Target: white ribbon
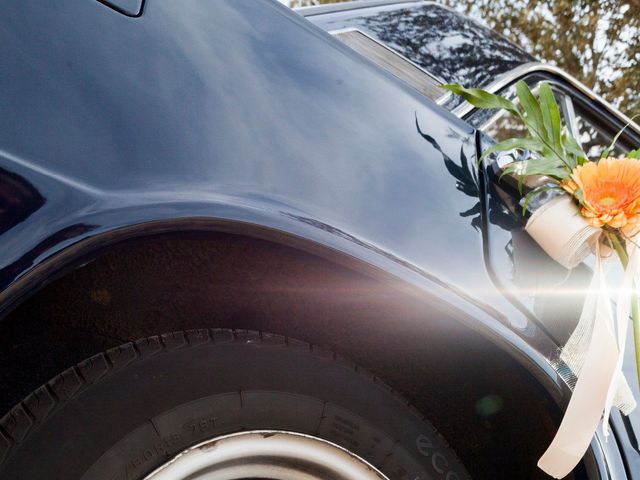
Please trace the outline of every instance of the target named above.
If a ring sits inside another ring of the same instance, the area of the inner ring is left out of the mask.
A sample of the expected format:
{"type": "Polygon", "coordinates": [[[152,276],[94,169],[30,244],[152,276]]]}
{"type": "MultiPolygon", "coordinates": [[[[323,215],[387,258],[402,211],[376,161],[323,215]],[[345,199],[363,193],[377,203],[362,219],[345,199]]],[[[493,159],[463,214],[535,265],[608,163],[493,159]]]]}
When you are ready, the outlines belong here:
{"type": "Polygon", "coordinates": [[[541,469],[555,478],[561,478],[569,474],[582,458],[588,447],[602,418],[605,438],[608,434],[608,419],[612,405],[616,405],[623,413],[628,414],[635,406],[635,401],[622,372],[622,367],[632,294],[640,264],[640,253],[633,242],[627,242],[629,262],[617,295],[615,323],[606,282],[606,276],[600,242],[602,230],[589,226],[570,197],[562,196],[546,204],[532,215],[525,228],[532,237],[550,256],[567,268],[573,268],[595,249],[596,260],[595,269],[578,325],[562,350],[560,357],[578,378],[573,393],[558,431],[552,442],[537,464],[541,469]]]}
{"type": "Polygon", "coordinates": [[[634,290],[638,284],[638,273],[640,269],[640,253],[635,242],[627,242],[626,248],[629,260],[618,292],[616,304],[616,323],[618,354],[616,369],[616,376],[612,381],[608,394],[603,419],[604,417],[603,430],[606,437],[609,432],[608,420],[612,404],[616,405],[626,416],[636,407],[636,402],[630,389],[622,373],[622,364],[624,359],[630,312],[634,290]]]}

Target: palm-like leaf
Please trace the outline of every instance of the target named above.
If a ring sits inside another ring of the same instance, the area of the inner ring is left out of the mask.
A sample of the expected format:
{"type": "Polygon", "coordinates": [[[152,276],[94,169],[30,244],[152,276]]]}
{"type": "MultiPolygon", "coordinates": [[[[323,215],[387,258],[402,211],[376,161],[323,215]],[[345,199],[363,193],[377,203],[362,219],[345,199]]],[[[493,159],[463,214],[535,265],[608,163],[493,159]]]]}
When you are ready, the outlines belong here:
{"type": "Polygon", "coordinates": [[[526,127],[528,134],[520,138],[511,138],[492,145],[483,152],[480,161],[497,152],[517,149],[532,152],[532,159],[518,162],[505,168],[504,173],[518,176],[520,188],[524,177],[531,175],[542,175],[547,176],[559,183],[569,178],[574,168],[589,160],[577,141],[562,124],[560,111],[551,87],[545,82],[541,83],[537,97],[524,81],[516,83],[517,104],[508,99],[480,89],[466,88],[459,85],[446,85],[442,87],[462,96],[470,103],[478,108],[487,109],[502,109],[514,114],[526,127]]]}

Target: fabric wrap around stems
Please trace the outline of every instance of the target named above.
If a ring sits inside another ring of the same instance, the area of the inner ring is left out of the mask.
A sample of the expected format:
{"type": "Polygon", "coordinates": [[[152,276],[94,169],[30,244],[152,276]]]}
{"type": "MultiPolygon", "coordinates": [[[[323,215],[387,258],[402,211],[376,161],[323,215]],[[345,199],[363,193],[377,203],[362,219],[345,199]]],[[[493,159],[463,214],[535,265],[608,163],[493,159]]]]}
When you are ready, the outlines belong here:
{"type": "Polygon", "coordinates": [[[582,458],[592,440],[599,423],[603,418],[603,433],[608,436],[608,419],[611,407],[615,405],[626,415],[637,405],[622,372],[622,366],[632,295],[640,267],[640,255],[634,242],[628,242],[627,250],[629,261],[617,293],[616,315],[614,319],[611,300],[606,283],[606,270],[602,253],[601,241],[603,230],[589,225],[581,214],[570,196],[562,195],[545,204],[532,215],[524,228],[536,242],[555,260],[568,269],[575,267],[591,253],[596,253],[595,269],[578,324],[565,346],[561,349],[560,358],[571,370],[577,379],[576,383],[568,382],[573,392],[558,432],[537,465],[544,471],[555,478],[561,478],[569,474],[582,458]]]}

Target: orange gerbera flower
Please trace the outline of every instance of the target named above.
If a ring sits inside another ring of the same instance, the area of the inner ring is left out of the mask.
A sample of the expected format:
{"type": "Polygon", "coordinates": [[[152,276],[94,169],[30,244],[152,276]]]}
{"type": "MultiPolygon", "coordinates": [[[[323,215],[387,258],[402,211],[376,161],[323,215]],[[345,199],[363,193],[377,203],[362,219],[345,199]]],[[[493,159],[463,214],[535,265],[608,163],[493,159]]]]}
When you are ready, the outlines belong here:
{"type": "Polygon", "coordinates": [[[621,229],[624,233],[632,234],[637,232],[640,221],[640,161],[635,159],[618,159],[610,157],[597,162],[590,162],[575,168],[572,173],[570,178],[562,184],[563,188],[574,196],[578,190],[582,192],[580,198],[582,205],[582,214],[592,226],[601,227],[606,225],[612,228],[621,229]]]}

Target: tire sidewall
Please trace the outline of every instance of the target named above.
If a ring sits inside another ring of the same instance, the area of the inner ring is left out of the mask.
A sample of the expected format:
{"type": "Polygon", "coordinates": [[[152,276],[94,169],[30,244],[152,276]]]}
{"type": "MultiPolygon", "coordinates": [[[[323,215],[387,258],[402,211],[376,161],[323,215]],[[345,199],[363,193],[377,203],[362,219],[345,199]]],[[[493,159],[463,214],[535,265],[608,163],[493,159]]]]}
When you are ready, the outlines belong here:
{"type": "Polygon", "coordinates": [[[16,450],[5,464],[3,478],[39,479],[50,478],[93,480],[139,480],[189,447],[222,435],[249,430],[281,430],[313,435],[340,445],[374,465],[391,479],[459,479],[468,478],[461,464],[437,432],[380,382],[346,362],[336,361],[334,355],[313,349],[307,344],[287,343],[280,337],[248,334],[246,338],[230,334],[202,340],[201,333],[189,340],[189,334],[172,334],[169,341],[158,338],[123,346],[91,360],[95,370],[107,366],[106,371],[97,377],[97,372],[74,370],[85,382],[72,397],[57,406],[16,450]]]}

